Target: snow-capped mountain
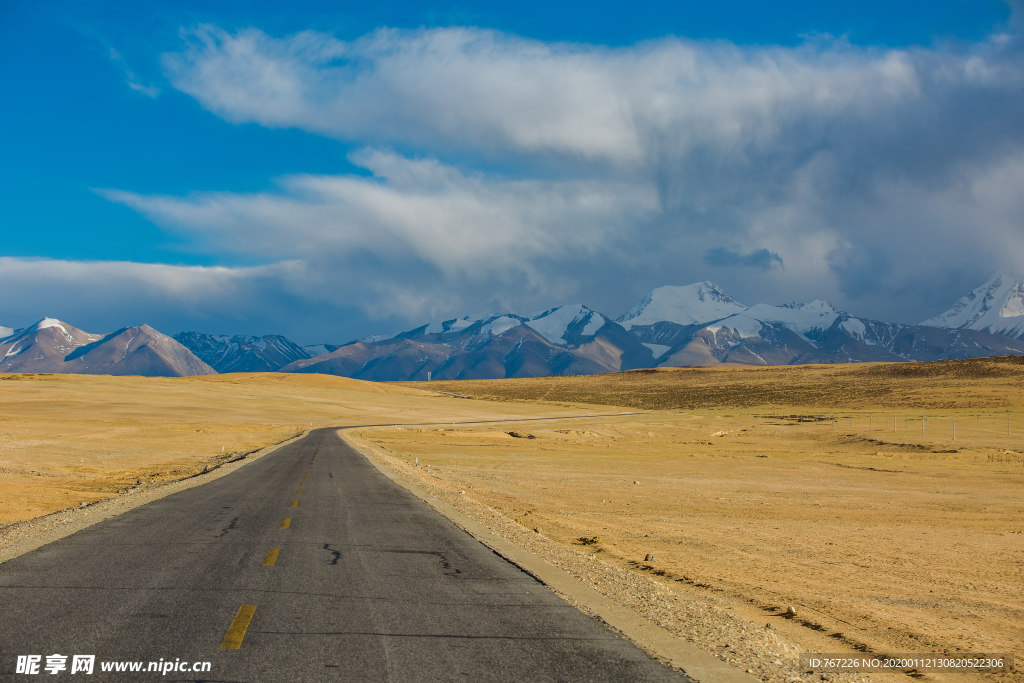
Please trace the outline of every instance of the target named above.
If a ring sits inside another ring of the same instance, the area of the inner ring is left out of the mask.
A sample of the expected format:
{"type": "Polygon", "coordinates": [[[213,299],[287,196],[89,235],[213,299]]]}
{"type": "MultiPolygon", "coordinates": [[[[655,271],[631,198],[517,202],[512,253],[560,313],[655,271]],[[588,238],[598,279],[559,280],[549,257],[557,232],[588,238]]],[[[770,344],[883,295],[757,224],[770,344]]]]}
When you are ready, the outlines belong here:
{"type": "Polygon", "coordinates": [[[370,337],[338,348],[332,352],[285,366],[281,371],[334,374],[373,380],[411,380],[515,377],[570,374],[593,374],[649,366],[654,362],[650,351],[615,322],[583,305],[569,305],[527,316],[505,313],[474,319],[466,317],[434,322],[384,339],[370,337]]]}
{"type": "Polygon", "coordinates": [[[979,331],[958,331],[881,322],[856,317],[836,309],[827,302],[817,300],[803,304],[790,303],[780,306],[754,305],[743,312],[697,329],[690,339],[681,339],[657,358],[659,366],[685,366],[702,364],[733,363],[768,365],[824,363],[923,361],[1024,354],[1024,342],[979,331]]]}
{"type": "Polygon", "coordinates": [[[435,322],[390,336],[374,335],[359,340],[368,343],[375,343],[397,338],[412,339],[441,338],[459,334],[477,324],[481,325],[480,334],[488,333],[499,334],[520,325],[526,325],[553,344],[565,346],[593,336],[609,321],[606,317],[582,304],[573,304],[556,307],[536,314],[524,316],[512,313],[495,314],[479,318],[464,317],[435,322]]]}
{"type": "Polygon", "coordinates": [[[173,336],[176,340],[220,373],[237,372],[271,372],[297,360],[310,358],[313,354],[281,335],[251,336],[232,336],[214,335],[196,332],[183,332],[173,336]]]}
{"type": "Polygon", "coordinates": [[[665,286],[653,290],[628,312],[615,321],[650,349],[657,359],[674,347],[691,339],[694,333],[705,325],[744,311],[748,308],[713,283],[705,281],[684,286],[665,286]]]}
{"type": "Polygon", "coordinates": [[[609,320],[599,313],[581,304],[577,304],[554,308],[531,316],[523,323],[535,330],[552,343],[561,346],[568,346],[574,343],[581,343],[587,338],[593,338],[604,326],[608,324],[609,320]]]}
{"type": "Polygon", "coordinates": [[[746,306],[709,281],[685,286],[656,288],[617,322],[581,304],[562,306],[528,316],[506,313],[477,318],[468,316],[430,323],[392,336],[371,336],[307,360],[300,360],[283,367],[282,372],[319,372],[376,380],[408,380],[512,377],[598,373],[657,366],[666,367],[738,363],[756,365],[882,361],[916,361],[1024,354],[1024,341],[975,330],[956,330],[894,324],[859,318],[836,309],[826,301],[746,306]]]}
{"type": "Polygon", "coordinates": [[[302,347],[303,351],[307,354],[308,357],[312,357],[318,355],[331,352],[337,349],[341,345],[323,344],[318,344],[314,345],[306,345],[302,347]]]}
{"type": "Polygon", "coordinates": [[[186,376],[214,374],[214,370],[173,339],[146,325],[127,328],[105,335],[91,334],[55,319],[45,318],[35,324],[0,340],[0,372],[26,372],[161,376],[186,376]]]}
{"type": "Polygon", "coordinates": [[[1024,279],[1004,270],[956,303],[950,310],[917,326],[888,323],[853,316],[820,299],[802,303],[744,305],[711,282],[656,288],[616,321],[582,304],[560,306],[527,316],[508,312],[479,317],[467,316],[435,321],[394,335],[373,335],[342,346],[323,344],[302,347],[282,336],[244,337],[184,332],[172,339],[144,325],[105,335],[90,334],[49,317],[26,329],[0,329],[0,372],[58,372],[153,375],[188,375],[227,372],[278,371],[333,374],[371,380],[405,380],[491,378],[603,373],[629,369],[723,364],[769,365],[882,361],[921,361],[1024,354],[1024,279]]]}
{"type": "Polygon", "coordinates": [[[977,330],[1008,336],[1018,339],[1024,339],[1024,277],[1011,271],[1003,270],[993,275],[989,280],[960,299],[946,312],[922,322],[921,326],[977,330]]]}
{"type": "Polygon", "coordinates": [[[637,327],[648,326],[664,322],[669,322],[684,326],[712,322],[746,310],[747,306],[742,304],[713,283],[707,281],[684,286],[665,286],[653,290],[628,312],[616,320],[627,330],[637,327]]]}
{"type": "Polygon", "coordinates": [[[5,338],[14,334],[16,330],[8,327],[0,326],[0,339],[5,338]]]}
{"type": "Polygon", "coordinates": [[[49,372],[41,368],[52,367],[63,362],[65,357],[77,349],[102,339],[103,335],[90,334],[54,319],[47,317],[0,340],[0,350],[3,354],[3,359],[0,363],[0,371],[11,372],[49,372]]]}

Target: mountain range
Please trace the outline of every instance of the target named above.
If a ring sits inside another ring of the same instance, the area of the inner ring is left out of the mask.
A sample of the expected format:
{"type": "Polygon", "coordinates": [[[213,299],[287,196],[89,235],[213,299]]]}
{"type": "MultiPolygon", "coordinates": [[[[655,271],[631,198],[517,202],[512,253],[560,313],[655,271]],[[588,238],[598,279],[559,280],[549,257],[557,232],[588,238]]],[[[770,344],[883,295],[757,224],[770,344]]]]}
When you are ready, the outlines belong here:
{"type": "Polygon", "coordinates": [[[377,381],[464,378],[527,377],[545,375],[592,374],[652,366],[651,351],[617,324],[595,311],[579,304],[559,307],[530,316],[507,313],[473,320],[468,317],[435,322],[384,339],[373,337],[339,347],[332,352],[294,362],[282,368],[281,372],[304,372],[341,375],[377,381]]]}
{"type": "Polygon", "coordinates": [[[1019,339],[1024,339],[1024,277],[1011,271],[1003,270],[996,273],[985,283],[960,299],[947,312],[920,323],[924,326],[985,331],[994,334],[1009,336],[1019,339]]]}
{"type": "Polygon", "coordinates": [[[268,335],[263,337],[214,335],[196,332],[182,332],[172,337],[178,342],[219,373],[242,372],[264,372],[275,371],[294,361],[309,358],[314,355],[290,340],[280,335],[268,335]]]}
{"type": "Polygon", "coordinates": [[[466,317],[432,323],[388,337],[375,336],[344,345],[329,353],[295,361],[281,368],[281,372],[307,372],[342,375],[375,381],[485,378],[598,373],[643,368],[724,364],[769,365],[882,361],[919,361],[1024,354],[1024,341],[985,330],[896,324],[855,317],[819,300],[803,303],[746,306],[709,281],[683,286],[668,286],[655,289],[627,313],[614,320],[578,303],[527,316],[505,313],[474,319],[466,317]]]}
{"type": "Polygon", "coordinates": [[[16,331],[0,340],[0,373],[60,373],[163,376],[186,376],[216,374],[213,369],[172,338],[157,331],[147,325],[125,328],[106,335],[91,334],[55,319],[45,318],[30,327],[16,331]]]}
{"type": "Polygon", "coordinates": [[[625,314],[614,320],[581,304],[561,306],[530,315],[507,313],[435,321],[394,335],[376,335],[342,345],[301,346],[280,335],[254,337],[182,332],[170,338],[145,325],[96,336],[48,318],[22,331],[2,327],[0,372],[65,372],[166,375],[277,371],[331,374],[376,381],[520,377],[600,373],[643,368],[726,364],[765,365],[883,361],[921,361],[1024,354],[1024,278],[1002,270],[943,313],[914,326],[854,317],[824,301],[746,306],[711,282],[656,288],[625,314]]]}

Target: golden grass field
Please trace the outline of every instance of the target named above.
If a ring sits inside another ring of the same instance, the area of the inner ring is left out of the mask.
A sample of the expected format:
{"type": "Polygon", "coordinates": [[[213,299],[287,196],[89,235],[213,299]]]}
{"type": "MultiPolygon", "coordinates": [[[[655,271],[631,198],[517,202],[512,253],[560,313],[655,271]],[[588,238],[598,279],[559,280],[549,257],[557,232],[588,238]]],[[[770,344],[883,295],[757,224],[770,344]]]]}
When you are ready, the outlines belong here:
{"type": "Polygon", "coordinates": [[[5,410],[0,422],[0,521],[15,521],[108,495],[136,481],[199,471],[223,456],[279,441],[308,426],[376,424],[358,434],[428,475],[576,550],[645,574],[689,595],[713,595],[755,625],[792,604],[798,615],[776,628],[810,651],[941,652],[1024,652],[1024,365],[1014,360],[983,360],[927,364],[659,370],[586,377],[396,384],[375,384],[315,375],[229,375],[183,379],[29,376],[0,381],[5,410]],[[462,425],[450,423],[542,417],[545,422],[462,425]],[[434,390],[469,396],[470,400],[439,396],[434,390]]]}
{"type": "Polygon", "coordinates": [[[180,479],[291,436],[311,427],[416,420],[447,420],[454,411],[468,420],[481,415],[487,418],[539,413],[538,407],[481,405],[477,408],[457,399],[442,398],[414,389],[327,376],[267,373],[168,378],[14,374],[0,375],[0,402],[4,407],[0,419],[0,524],[34,518],[54,511],[111,497],[137,483],[180,479]]]}
{"type": "Polygon", "coordinates": [[[761,406],[814,408],[819,411],[884,409],[915,410],[965,410],[986,409],[990,415],[1002,409],[1024,408],[1024,356],[924,363],[821,365],[758,367],[674,368],[649,369],[594,376],[528,378],[522,379],[418,382],[417,387],[466,395],[481,399],[506,401],[586,403],[658,409],[732,408],[761,406]]]}

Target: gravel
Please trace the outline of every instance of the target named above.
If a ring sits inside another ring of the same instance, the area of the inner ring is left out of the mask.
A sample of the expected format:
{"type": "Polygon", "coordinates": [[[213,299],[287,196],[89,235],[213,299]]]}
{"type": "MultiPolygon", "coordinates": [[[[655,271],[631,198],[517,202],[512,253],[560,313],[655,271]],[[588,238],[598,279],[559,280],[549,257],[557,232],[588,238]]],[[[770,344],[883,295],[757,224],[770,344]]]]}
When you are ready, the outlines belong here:
{"type": "MultiPolygon", "coordinates": [[[[559,543],[473,499],[472,493],[448,483],[438,476],[436,468],[428,474],[423,466],[417,467],[391,455],[382,448],[359,438],[350,432],[342,432],[343,437],[398,477],[416,485],[519,547],[560,568],[617,603],[752,676],[769,683],[791,683],[828,680],[838,683],[855,683],[872,681],[867,674],[813,674],[798,670],[800,647],[775,631],[732,614],[726,603],[711,596],[685,595],[672,590],[643,574],[602,561],[599,552],[587,546],[585,550],[559,543]]],[[[560,595],[569,602],[580,608],[570,595],[560,595]]]]}

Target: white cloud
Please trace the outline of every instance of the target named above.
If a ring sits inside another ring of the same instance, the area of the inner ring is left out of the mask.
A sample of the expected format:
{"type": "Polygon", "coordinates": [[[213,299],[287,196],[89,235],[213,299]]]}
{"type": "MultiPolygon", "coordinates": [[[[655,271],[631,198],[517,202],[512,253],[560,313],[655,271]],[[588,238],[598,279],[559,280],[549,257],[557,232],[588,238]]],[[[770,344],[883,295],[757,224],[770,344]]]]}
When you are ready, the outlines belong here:
{"type": "MultiPolygon", "coordinates": [[[[411,144],[438,151],[467,150],[492,154],[562,154],[623,165],[643,164],[666,153],[688,153],[712,142],[723,152],[742,155],[744,146],[772,145],[798,119],[825,120],[838,116],[872,118],[879,110],[920,97],[920,68],[934,69],[932,54],[857,49],[838,41],[795,48],[740,48],[732,44],[666,39],[618,49],[569,44],[549,44],[485,30],[458,28],[406,31],[382,29],[354,42],[343,42],[323,33],[307,32],[275,39],[254,28],[231,33],[206,25],[186,34],[188,49],[163,58],[173,84],[228,120],[302,129],[342,139],[411,144]]],[[[975,55],[969,62],[941,63],[948,78],[979,78],[959,72],[985,73],[989,62],[975,55]]]]}
{"type": "Polygon", "coordinates": [[[236,193],[196,191],[185,196],[139,194],[128,187],[101,191],[105,197],[132,207],[223,262],[269,263],[261,269],[160,270],[164,266],[111,266],[117,285],[93,263],[81,272],[60,261],[66,279],[96,277],[85,291],[116,291],[127,302],[136,281],[143,300],[179,301],[183,311],[252,310],[262,299],[265,319],[287,318],[304,306],[327,311],[354,305],[385,327],[486,310],[540,310],[573,298],[616,317],[652,287],[711,279],[750,303],[826,297],[863,315],[913,322],[939,311],[1008,260],[1018,260],[1024,196],[1024,68],[1018,36],[1005,33],[974,45],[896,50],[862,48],[824,36],[794,48],[666,39],[620,48],[544,43],[481,29],[381,30],[349,43],[312,30],[278,39],[253,28],[230,32],[207,25],[186,33],[184,50],[163,57],[172,84],[227,121],[301,130],[351,143],[359,149],[350,159],[371,175],[293,175],[281,179],[276,192],[236,193]],[[743,268],[744,258],[704,258],[709,254],[775,254],[785,268],[743,268]]]}
{"type": "Polygon", "coordinates": [[[382,29],[349,43],[312,31],[278,39],[252,28],[231,33],[208,25],[186,33],[187,48],[163,58],[173,84],[225,119],[274,127],[294,127],[343,140],[413,146],[443,155],[456,152],[484,156],[533,155],[550,164],[552,154],[634,168],[713,151],[720,165],[757,163],[764,155],[803,155],[825,144],[847,142],[865,132],[857,127],[891,126],[895,133],[904,133],[916,114],[932,114],[940,125],[949,125],[937,99],[981,88],[1014,95],[1024,75],[1015,42],[989,41],[963,53],[934,50],[888,50],[860,48],[823,36],[798,47],[742,47],[727,43],[665,39],[622,48],[540,42],[487,30],[456,28],[404,31],[382,29]]]}
{"type": "Polygon", "coordinates": [[[1024,69],[1018,37],[1004,33],[972,46],[897,50],[863,48],[820,35],[795,48],[667,39],[619,48],[545,43],[480,29],[380,30],[348,43],[314,31],[277,39],[252,28],[230,33],[208,25],[186,33],[187,48],[164,59],[173,84],[227,120],[303,130],[365,145],[394,147],[452,162],[412,161],[402,155],[367,152],[363,162],[379,179],[292,177],[281,196],[201,195],[188,199],[121,197],[160,221],[200,225],[223,236],[233,220],[252,225],[252,245],[270,245],[300,234],[311,249],[370,250],[386,262],[389,252],[480,280],[481,273],[497,273],[489,287],[492,296],[506,285],[513,270],[543,289],[546,278],[589,295],[610,309],[629,305],[616,282],[638,282],[637,288],[711,277],[747,298],[828,296],[860,307],[863,313],[909,319],[995,266],[1008,228],[1024,220],[1020,174],[998,172],[1024,149],[1024,69]],[[787,267],[757,274],[701,261],[709,249],[778,254],[787,267]],[[498,161],[518,179],[494,180],[482,171],[498,161]],[[942,272],[960,274],[938,287],[921,285],[942,272]],[[885,296],[885,290],[915,293],[913,297],[885,296]],[[572,259],[582,247],[589,259],[572,259]]]}
{"type": "Polygon", "coordinates": [[[7,302],[5,314],[32,317],[54,305],[70,310],[88,310],[94,312],[106,309],[122,313],[126,308],[139,312],[155,307],[168,307],[202,316],[215,315],[229,302],[239,303],[258,282],[274,282],[273,286],[302,294],[303,264],[295,261],[284,261],[274,265],[243,268],[185,266],[117,261],[77,261],[54,259],[0,257],[0,290],[20,294],[7,302]]]}
{"type": "Polygon", "coordinates": [[[353,161],[373,172],[373,177],[300,175],[283,178],[281,194],[200,193],[189,197],[146,196],[117,190],[102,190],[104,196],[137,209],[156,222],[186,232],[211,250],[264,258],[299,258],[313,263],[329,257],[338,263],[372,254],[379,263],[421,264],[447,275],[483,280],[515,274],[532,275],[537,259],[563,259],[570,251],[574,258],[608,248],[609,243],[657,211],[657,197],[651,187],[625,181],[579,180],[546,181],[493,179],[479,174],[468,175],[431,159],[410,160],[392,153],[365,150],[352,155],[353,161]]]}

